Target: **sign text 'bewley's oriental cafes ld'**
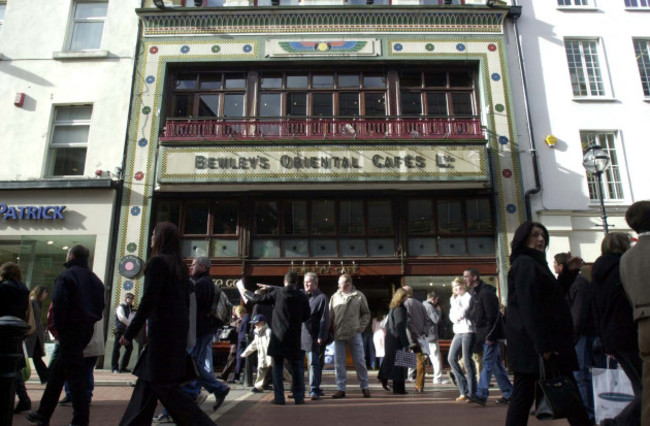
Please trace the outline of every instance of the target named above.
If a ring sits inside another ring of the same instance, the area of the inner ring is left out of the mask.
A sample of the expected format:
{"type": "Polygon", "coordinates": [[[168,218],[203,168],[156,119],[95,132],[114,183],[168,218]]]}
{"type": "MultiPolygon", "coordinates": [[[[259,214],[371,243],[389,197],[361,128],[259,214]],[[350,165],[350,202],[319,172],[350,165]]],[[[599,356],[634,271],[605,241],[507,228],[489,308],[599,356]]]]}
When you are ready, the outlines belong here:
{"type": "Polygon", "coordinates": [[[198,182],[218,179],[225,182],[264,181],[342,181],[347,180],[376,181],[419,181],[458,180],[487,181],[486,153],[483,145],[428,146],[424,145],[377,146],[360,146],[294,147],[243,146],[239,147],[161,147],[160,182],[198,182]]]}

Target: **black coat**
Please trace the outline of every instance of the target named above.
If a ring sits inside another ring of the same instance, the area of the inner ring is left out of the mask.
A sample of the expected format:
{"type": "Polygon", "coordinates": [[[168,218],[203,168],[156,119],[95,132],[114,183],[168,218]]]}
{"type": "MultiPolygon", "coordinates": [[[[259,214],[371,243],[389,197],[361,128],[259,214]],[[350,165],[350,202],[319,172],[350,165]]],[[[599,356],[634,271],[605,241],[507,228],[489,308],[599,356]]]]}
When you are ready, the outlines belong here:
{"type": "Polygon", "coordinates": [[[254,303],[269,304],[273,305],[271,336],[268,349],[268,355],[274,357],[282,357],[293,360],[297,360],[303,357],[301,349],[301,335],[302,323],[310,318],[310,309],[307,296],[294,285],[288,285],[282,288],[273,288],[264,295],[254,295],[248,291],[247,295],[254,303]]]}
{"type": "Polygon", "coordinates": [[[472,297],[470,303],[469,314],[469,318],[476,328],[476,341],[474,351],[479,352],[483,350],[483,345],[486,340],[495,341],[504,338],[504,333],[500,311],[499,303],[495,288],[480,280],[478,285],[472,289],[472,297]]]}
{"type": "Polygon", "coordinates": [[[135,337],[148,319],[147,338],[147,345],[134,370],[133,374],[146,381],[155,383],[168,384],[181,383],[186,377],[186,362],[189,322],[189,280],[185,282],[179,281],[173,276],[163,256],[154,256],[149,261],[145,275],[143,293],[136,314],[124,334],[126,339],[131,340],[135,337]]]}
{"type": "Polygon", "coordinates": [[[213,334],[222,324],[219,323],[218,319],[210,315],[210,313],[215,293],[215,286],[208,272],[204,272],[204,273],[194,276],[195,292],[197,303],[197,309],[196,330],[197,338],[209,334],[213,334]]]}
{"type": "Polygon", "coordinates": [[[638,352],[638,337],[636,325],[633,321],[633,310],[626,296],[621,281],[619,270],[620,254],[605,254],[597,259],[593,265],[591,287],[593,294],[593,305],[595,316],[597,320],[597,327],[605,353],[612,353],[620,351],[638,352]]]}
{"type": "Polygon", "coordinates": [[[393,380],[401,383],[405,380],[407,369],[403,367],[394,367],[396,352],[401,349],[406,349],[410,346],[407,334],[407,312],[405,306],[401,305],[396,308],[390,310],[386,328],[385,345],[385,355],[378,375],[379,379],[386,380],[393,380]]]}
{"type": "Polygon", "coordinates": [[[539,358],[545,352],[557,352],[558,366],[562,372],[570,372],[579,369],[573,342],[573,327],[571,315],[565,297],[564,288],[573,281],[577,272],[566,271],[556,279],[549,269],[543,252],[531,249],[521,249],[511,256],[511,266],[508,276],[508,301],[507,306],[506,333],[509,365],[514,372],[525,374],[539,374],[539,358]]]}
{"type": "Polygon", "coordinates": [[[301,345],[303,350],[308,351],[319,351],[320,347],[317,342],[319,338],[326,342],[328,337],[329,327],[329,305],[327,296],[317,289],[311,294],[306,294],[309,302],[311,314],[309,320],[303,323],[301,338],[301,345]]]}
{"type": "Polygon", "coordinates": [[[596,332],[595,320],[593,316],[592,303],[593,295],[588,280],[579,274],[571,285],[567,295],[567,299],[572,317],[574,328],[574,344],[581,336],[595,336],[596,332]]]}
{"type": "Polygon", "coordinates": [[[23,283],[11,280],[5,280],[0,283],[0,316],[13,316],[21,319],[27,322],[28,320],[27,315],[29,299],[29,290],[23,283]]]}

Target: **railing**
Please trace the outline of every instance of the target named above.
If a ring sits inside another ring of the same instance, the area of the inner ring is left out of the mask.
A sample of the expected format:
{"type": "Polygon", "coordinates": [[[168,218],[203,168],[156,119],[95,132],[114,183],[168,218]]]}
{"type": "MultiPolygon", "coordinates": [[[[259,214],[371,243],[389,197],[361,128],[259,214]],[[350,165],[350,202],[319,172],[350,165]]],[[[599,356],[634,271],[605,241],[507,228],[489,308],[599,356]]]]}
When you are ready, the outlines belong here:
{"type": "Polygon", "coordinates": [[[167,121],[160,138],[161,141],[217,140],[234,139],[357,139],[413,139],[424,138],[447,139],[480,139],[485,138],[479,118],[413,118],[359,119],[324,118],[284,119],[269,119],[251,118],[247,119],[183,120],[171,119],[167,121]]]}

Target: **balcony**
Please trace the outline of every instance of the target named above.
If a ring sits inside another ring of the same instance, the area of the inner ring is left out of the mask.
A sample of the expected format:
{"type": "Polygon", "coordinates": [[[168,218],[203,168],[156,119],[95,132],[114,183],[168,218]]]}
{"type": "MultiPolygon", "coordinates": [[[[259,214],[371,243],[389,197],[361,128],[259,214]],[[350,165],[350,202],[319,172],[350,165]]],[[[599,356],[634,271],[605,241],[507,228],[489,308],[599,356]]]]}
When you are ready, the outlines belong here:
{"type": "Polygon", "coordinates": [[[237,119],[188,120],[168,119],[159,139],[163,141],[191,141],[204,140],[209,141],[232,140],[277,139],[294,140],[338,140],[342,139],[365,140],[387,139],[393,140],[434,139],[450,139],[454,140],[481,139],[485,137],[479,118],[412,118],[358,119],[328,118],[317,118],[285,119],[263,119],[259,118],[237,119]]]}

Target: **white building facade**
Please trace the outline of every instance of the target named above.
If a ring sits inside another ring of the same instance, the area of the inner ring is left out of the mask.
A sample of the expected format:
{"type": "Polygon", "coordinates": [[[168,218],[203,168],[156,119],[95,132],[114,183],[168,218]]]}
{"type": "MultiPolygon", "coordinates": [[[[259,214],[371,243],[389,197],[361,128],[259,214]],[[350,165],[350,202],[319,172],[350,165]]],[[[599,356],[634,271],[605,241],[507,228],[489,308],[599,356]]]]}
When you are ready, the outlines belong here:
{"type": "Polygon", "coordinates": [[[594,176],[588,175],[583,165],[583,153],[592,143],[601,146],[609,156],[610,166],[603,174],[603,195],[610,231],[630,232],[623,215],[632,202],[650,198],[646,158],[650,154],[646,124],[650,116],[650,29],[647,24],[650,17],[650,2],[643,0],[555,0],[540,1],[524,0],[515,2],[523,8],[518,27],[527,88],[530,122],[526,119],[526,107],[521,88],[515,97],[522,169],[524,174],[524,190],[530,193],[531,217],[547,226],[552,237],[549,254],[565,251],[580,255],[590,264],[600,255],[600,244],[604,235],[597,181],[594,176]],[[536,152],[539,168],[539,192],[535,192],[534,157],[536,152]]]}
{"type": "Polygon", "coordinates": [[[2,153],[0,159],[0,264],[12,260],[20,265],[25,283],[31,288],[39,284],[51,288],[56,277],[62,269],[67,249],[76,243],[86,245],[91,251],[91,268],[109,287],[110,281],[115,210],[119,195],[138,31],[138,20],[134,12],[141,0],[65,0],[61,1],[9,0],[0,2],[0,100],[0,129],[2,153]]]}

